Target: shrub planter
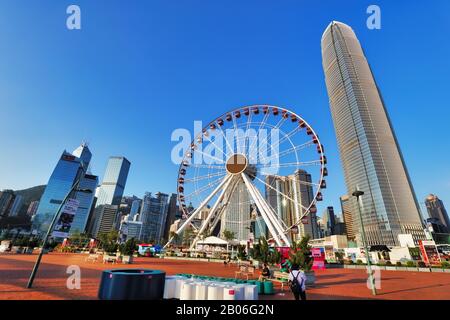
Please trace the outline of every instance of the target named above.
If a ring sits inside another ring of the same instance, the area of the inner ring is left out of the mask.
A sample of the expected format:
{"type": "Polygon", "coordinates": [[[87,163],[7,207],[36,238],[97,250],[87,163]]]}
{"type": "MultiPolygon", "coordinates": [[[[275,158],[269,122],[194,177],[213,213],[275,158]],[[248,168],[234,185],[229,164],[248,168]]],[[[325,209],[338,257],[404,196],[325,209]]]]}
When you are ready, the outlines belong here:
{"type": "Polygon", "coordinates": [[[22,253],[23,252],[23,248],[19,246],[13,246],[12,245],[11,252],[18,254],[22,253]]]}
{"type": "Polygon", "coordinates": [[[141,269],[117,269],[113,270],[103,270],[98,295],[99,300],[162,300],[164,291],[165,281],[165,272],[157,270],[141,269]]]}
{"type": "Polygon", "coordinates": [[[122,257],[122,263],[125,264],[132,264],[133,262],[133,256],[125,255],[123,256],[122,257]]]}
{"type": "Polygon", "coordinates": [[[306,285],[309,286],[313,286],[315,284],[316,280],[316,276],[314,271],[307,271],[309,272],[305,272],[306,278],[306,285]]]}
{"type": "Polygon", "coordinates": [[[396,271],[397,269],[397,267],[393,266],[386,266],[386,270],[389,271],[396,271]]]}
{"type": "Polygon", "coordinates": [[[414,267],[407,267],[407,271],[418,271],[418,268],[414,267]]]}
{"type": "Polygon", "coordinates": [[[450,268],[446,268],[448,269],[442,269],[445,271],[443,272],[450,273],[450,268]]]}
{"type": "Polygon", "coordinates": [[[356,265],[344,265],[344,268],[352,269],[356,269],[356,265]]]}
{"type": "Polygon", "coordinates": [[[407,271],[407,267],[396,267],[396,270],[401,271],[407,271]]]}
{"type": "Polygon", "coordinates": [[[418,271],[421,272],[430,272],[430,268],[418,268],[418,271]]]}
{"type": "Polygon", "coordinates": [[[431,268],[431,272],[436,272],[441,273],[445,272],[445,270],[440,268],[431,268]]]}

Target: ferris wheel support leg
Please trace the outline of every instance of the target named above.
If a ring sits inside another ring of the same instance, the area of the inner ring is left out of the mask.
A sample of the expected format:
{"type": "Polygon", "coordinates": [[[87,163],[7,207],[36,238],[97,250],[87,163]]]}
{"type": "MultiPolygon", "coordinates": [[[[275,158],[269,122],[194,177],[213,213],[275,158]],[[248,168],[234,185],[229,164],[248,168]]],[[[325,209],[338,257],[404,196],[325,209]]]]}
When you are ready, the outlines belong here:
{"type": "MultiPolygon", "coordinates": [[[[183,224],[175,233],[178,235],[188,226],[195,217],[203,208],[227,182],[231,179],[231,175],[227,175],[223,180],[216,188],[200,205],[189,217],[183,224]]],[[[171,237],[164,247],[162,248],[165,248],[173,241],[174,237],[171,237]]]]}
{"type": "Polygon", "coordinates": [[[266,202],[262,197],[262,196],[256,188],[254,188],[255,194],[259,197],[262,204],[266,209],[266,213],[273,223],[279,233],[279,234],[285,243],[285,245],[290,246],[290,242],[285,233],[282,226],[277,218],[275,213],[266,202]]]}
{"type": "MultiPolygon", "coordinates": [[[[285,245],[290,246],[290,242],[283,231],[283,229],[279,222],[270,209],[266,202],[261,195],[258,190],[250,181],[247,176],[243,173],[242,176],[247,185],[247,188],[251,189],[254,195],[259,201],[260,205],[264,210],[264,212],[267,218],[266,220],[268,220],[272,223],[273,227],[277,233],[277,237],[280,236],[285,243],[285,245]]],[[[272,235],[274,235],[273,231],[272,233],[271,231],[272,235]]]]}
{"type": "Polygon", "coordinates": [[[274,228],[271,221],[266,214],[266,210],[262,204],[261,203],[259,198],[255,194],[250,181],[249,181],[247,176],[243,173],[242,172],[242,176],[245,184],[249,192],[260,212],[263,218],[266,223],[269,230],[272,235],[278,246],[282,246],[282,242],[278,236],[278,234],[274,228]]]}
{"type": "Polygon", "coordinates": [[[273,223],[274,226],[278,232],[279,235],[285,243],[286,246],[290,246],[291,244],[284,231],[282,226],[279,222],[274,212],[269,206],[263,198],[259,191],[254,186],[254,191],[257,196],[258,196],[260,200],[262,205],[266,208],[266,213],[269,218],[273,223]]]}
{"type": "Polygon", "coordinates": [[[214,230],[219,221],[221,220],[227,206],[239,182],[239,179],[235,179],[232,185],[230,185],[230,191],[224,203],[225,205],[220,209],[219,214],[217,214],[213,221],[213,222],[210,227],[209,231],[211,234],[214,230]]]}
{"type": "Polygon", "coordinates": [[[222,201],[225,195],[231,184],[234,180],[234,176],[232,178],[228,180],[223,189],[220,195],[214,204],[210,211],[210,212],[207,217],[203,223],[196,236],[189,249],[193,249],[198,241],[200,237],[208,226],[209,222],[216,212],[219,205],[222,201]]]}

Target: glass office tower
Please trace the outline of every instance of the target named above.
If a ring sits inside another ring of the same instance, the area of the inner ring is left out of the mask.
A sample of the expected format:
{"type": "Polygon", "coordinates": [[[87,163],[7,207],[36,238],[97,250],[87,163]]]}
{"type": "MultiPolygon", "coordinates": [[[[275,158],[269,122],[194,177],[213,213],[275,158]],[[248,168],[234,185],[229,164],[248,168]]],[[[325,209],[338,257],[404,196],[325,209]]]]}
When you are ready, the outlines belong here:
{"type": "Polygon", "coordinates": [[[156,241],[158,244],[164,235],[164,231],[165,225],[169,204],[168,205],[169,196],[166,194],[158,192],[154,198],[151,193],[147,192],[144,197],[142,203],[141,212],[139,221],[141,221],[143,225],[142,224],[141,239],[144,241],[156,241]]]}
{"type": "Polygon", "coordinates": [[[98,189],[96,193],[97,201],[96,206],[104,205],[120,205],[121,199],[123,195],[127,179],[128,174],[130,167],[130,162],[124,157],[110,157],[107,166],[103,179],[102,183],[98,189]]]}
{"type": "MultiPolygon", "coordinates": [[[[361,206],[364,228],[369,244],[399,245],[398,234],[412,234],[415,241],[424,238],[423,226],[419,208],[394,132],[387,114],[383,100],[361,46],[353,30],[348,26],[339,22],[332,22],[325,31],[321,40],[323,65],[332,115],[349,196],[357,188],[365,193],[361,198],[361,206]]],[[[356,199],[351,197],[353,214],[358,212],[356,199]]],[[[361,227],[358,222],[358,234],[361,227]]],[[[360,221],[357,216],[353,221],[360,221]]]]}
{"type": "MultiPolygon", "coordinates": [[[[265,191],[267,202],[274,210],[277,214],[279,219],[283,222],[285,226],[291,226],[299,221],[305,212],[304,208],[309,206],[314,197],[312,186],[308,184],[313,182],[311,176],[307,171],[298,169],[292,175],[282,176],[270,175],[266,176],[266,181],[267,185],[265,191]],[[286,199],[280,194],[286,194],[291,196],[295,202],[286,199]]],[[[311,212],[302,219],[302,223],[298,224],[298,233],[290,232],[288,235],[292,241],[297,241],[308,234],[311,239],[315,239],[319,237],[317,225],[317,218],[316,213],[311,212]]]]}
{"type": "Polygon", "coordinates": [[[98,177],[94,175],[86,174],[81,180],[79,184],[79,189],[85,189],[92,190],[92,193],[77,192],[75,198],[79,201],[79,205],[78,209],[71,226],[70,230],[70,234],[77,232],[81,233],[85,232],[87,225],[88,218],[94,201],[94,194],[96,189],[98,185],[98,177]]]}
{"type": "Polygon", "coordinates": [[[75,226],[79,232],[83,232],[93,200],[96,183],[90,183],[89,175],[84,175],[91,159],[92,155],[87,145],[83,144],[72,153],[64,151],[61,156],[49,180],[42,196],[32,224],[32,228],[38,235],[42,235],[46,233],[54,216],[63,200],[76,181],[81,177],[80,188],[88,188],[94,192],[91,193],[77,193],[70,196],[80,201],[80,204],[74,219],[75,224],[72,224],[71,232],[73,231],[72,227],[75,226]]]}

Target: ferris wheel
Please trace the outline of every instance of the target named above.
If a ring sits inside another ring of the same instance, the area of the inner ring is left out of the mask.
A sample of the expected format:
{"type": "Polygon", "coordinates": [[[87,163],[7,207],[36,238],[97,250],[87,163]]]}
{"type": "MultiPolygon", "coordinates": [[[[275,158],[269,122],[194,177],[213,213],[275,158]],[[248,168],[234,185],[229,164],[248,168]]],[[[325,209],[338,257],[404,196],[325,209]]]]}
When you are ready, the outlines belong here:
{"type": "MultiPolygon", "coordinates": [[[[228,221],[227,210],[234,205],[244,209],[239,211],[244,215],[239,221],[250,220],[260,217],[266,225],[272,240],[279,246],[289,246],[291,241],[288,235],[297,230],[309,213],[317,213],[316,202],[322,200],[321,189],[326,188],[325,176],[327,176],[326,159],[323,146],[313,128],[301,117],[288,109],[267,105],[254,105],[234,109],[213,120],[201,130],[191,143],[180,164],[177,182],[178,199],[184,221],[175,234],[180,234],[188,226],[194,227],[196,236],[191,245],[191,249],[204,234],[211,234],[219,222],[228,221]],[[282,216],[279,206],[291,208],[289,217],[282,216]],[[291,180],[289,187],[280,187],[280,182],[291,180]],[[236,196],[238,191],[245,196],[236,196]],[[194,224],[195,220],[201,223],[194,224]]],[[[174,240],[170,239],[166,246],[174,240]]]]}

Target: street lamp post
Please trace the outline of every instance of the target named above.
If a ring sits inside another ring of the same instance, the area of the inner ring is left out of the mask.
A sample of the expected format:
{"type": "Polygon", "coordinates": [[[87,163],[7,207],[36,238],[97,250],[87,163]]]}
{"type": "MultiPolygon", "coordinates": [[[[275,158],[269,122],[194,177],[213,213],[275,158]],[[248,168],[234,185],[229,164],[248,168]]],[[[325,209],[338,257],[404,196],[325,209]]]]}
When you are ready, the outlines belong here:
{"type": "Polygon", "coordinates": [[[27,285],[27,289],[32,288],[33,282],[41,261],[45,247],[47,243],[56,222],[60,214],[60,212],[69,197],[71,193],[75,191],[79,192],[92,193],[93,191],[89,189],[78,189],[78,185],[81,179],[80,177],[65,196],[52,220],[48,230],[44,238],[40,252],[34,266],[27,285]]]}
{"type": "Polygon", "coordinates": [[[367,268],[369,275],[369,281],[371,285],[372,292],[373,296],[377,294],[374,281],[371,265],[368,246],[367,243],[364,227],[362,215],[360,205],[359,199],[364,193],[363,191],[356,189],[352,194],[353,196],[357,198],[357,203],[360,221],[361,229],[361,237],[362,239],[367,261],[367,268]]]}

